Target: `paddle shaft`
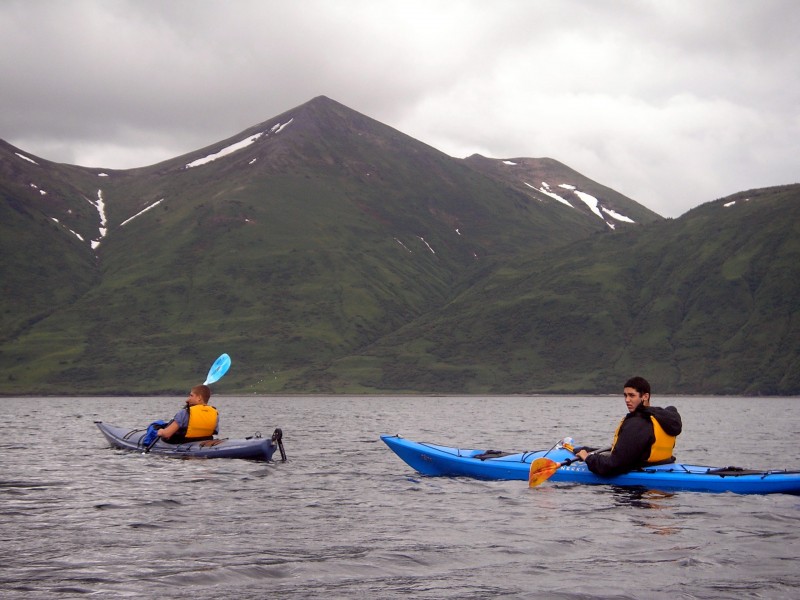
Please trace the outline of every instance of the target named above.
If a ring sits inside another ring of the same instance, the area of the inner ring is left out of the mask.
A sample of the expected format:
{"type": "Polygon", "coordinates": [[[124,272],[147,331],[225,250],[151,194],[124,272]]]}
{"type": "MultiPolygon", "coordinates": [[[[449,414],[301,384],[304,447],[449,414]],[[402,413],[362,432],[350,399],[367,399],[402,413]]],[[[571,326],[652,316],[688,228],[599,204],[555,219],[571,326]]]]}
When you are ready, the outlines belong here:
{"type": "MultiPolygon", "coordinates": [[[[534,460],[531,464],[529,478],[529,487],[536,487],[548,479],[562,466],[567,466],[575,462],[583,460],[577,456],[574,458],[567,459],[560,463],[544,457],[534,460]]],[[[605,448],[590,452],[589,454],[595,454],[609,451],[612,448],[605,448]]]]}
{"type": "MultiPolygon", "coordinates": [[[[576,456],[573,458],[567,459],[560,464],[560,466],[567,466],[575,462],[585,460],[576,456]]],[[[608,452],[611,450],[611,447],[606,447],[608,448],[597,449],[587,453],[587,457],[590,455],[598,454],[608,452]]]]}
{"type": "Polygon", "coordinates": [[[152,449],[159,439],[159,435],[156,435],[152,442],[149,443],[144,452],[145,454],[150,452],[151,448],[152,449]]]}

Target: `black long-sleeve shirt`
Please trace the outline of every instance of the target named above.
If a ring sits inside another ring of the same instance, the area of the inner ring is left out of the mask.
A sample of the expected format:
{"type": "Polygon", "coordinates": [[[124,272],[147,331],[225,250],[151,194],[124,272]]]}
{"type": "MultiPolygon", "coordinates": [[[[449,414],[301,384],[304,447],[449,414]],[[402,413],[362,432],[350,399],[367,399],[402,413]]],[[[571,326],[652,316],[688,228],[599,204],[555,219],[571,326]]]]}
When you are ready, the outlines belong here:
{"type": "Polygon", "coordinates": [[[682,431],[682,424],[680,416],[676,408],[671,406],[665,408],[657,407],[647,407],[640,405],[635,411],[627,415],[619,430],[613,450],[607,454],[590,454],[585,461],[588,467],[593,473],[603,476],[612,476],[627,472],[645,464],[650,454],[655,437],[651,416],[655,417],[666,433],[675,437],[682,431]]]}

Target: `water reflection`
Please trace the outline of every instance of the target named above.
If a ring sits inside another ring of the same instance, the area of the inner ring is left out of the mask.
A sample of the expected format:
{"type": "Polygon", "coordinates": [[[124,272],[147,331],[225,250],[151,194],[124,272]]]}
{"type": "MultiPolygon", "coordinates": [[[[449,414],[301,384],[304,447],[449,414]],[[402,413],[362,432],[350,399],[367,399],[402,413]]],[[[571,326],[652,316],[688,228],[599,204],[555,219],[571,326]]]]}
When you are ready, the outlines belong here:
{"type": "Polygon", "coordinates": [[[674,498],[676,494],[643,488],[625,488],[612,486],[612,494],[616,507],[631,507],[635,509],[645,509],[665,512],[639,513],[642,518],[634,519],[634,523],[646,529],[651,533],[664,536],[677,534],[681,529],[674,524],[675,517],[673,504],[670,500],[674,498]]]}
{"type": "Polygon", "coordinates": [[[675,497],[675,494],[646,488],[627,488],[612,486],[611,489],[616,505],[621,506],[629,506],[637,508],[652,509],[662,510],[668,507],[664,500],[675,497]]]}

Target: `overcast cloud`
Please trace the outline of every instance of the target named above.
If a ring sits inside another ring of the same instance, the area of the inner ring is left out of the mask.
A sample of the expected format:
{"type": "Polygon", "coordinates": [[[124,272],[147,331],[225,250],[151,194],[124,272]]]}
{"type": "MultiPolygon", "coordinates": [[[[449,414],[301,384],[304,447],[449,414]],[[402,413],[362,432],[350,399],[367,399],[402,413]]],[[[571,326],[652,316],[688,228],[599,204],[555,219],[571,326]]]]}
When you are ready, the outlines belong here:
{"type": "Polygon", "coordinates": [[[458,158],[477,153],[496,158],[551,157],[671,218],[699,204],[745,189],[800,182],[800,2],[793,0],[582,0],[330,0],[0,0],[0,107],[0,138],[44,159],[96,167],[129,168],[149,165],[217,142],[323,94],[458,158]]]}

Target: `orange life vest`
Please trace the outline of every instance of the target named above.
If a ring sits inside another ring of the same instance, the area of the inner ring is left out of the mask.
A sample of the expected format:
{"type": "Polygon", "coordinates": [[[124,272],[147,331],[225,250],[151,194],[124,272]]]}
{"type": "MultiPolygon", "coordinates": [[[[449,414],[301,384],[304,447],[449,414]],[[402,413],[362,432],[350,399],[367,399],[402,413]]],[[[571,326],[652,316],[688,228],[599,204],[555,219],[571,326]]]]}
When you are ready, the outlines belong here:
{"type": "MultiPolygon", "coordinates": [[[[655,464],[673,461],[673,451],[676,441],[676,436],[672,436],[666,433],[658,421],[654,416],[650,415],[650,419],[653,425],[655,440],[651,447],[649,455],[646,462],[650,464],[655,464]]],[[[623,417],[615,432],[612,443],[612,452],[616,443],[620,429],[627,417],[623,417]]]]}
{"type": "Polygon", "coordinates": [[[185,440],[211,438],[216,430],[218,421],[218,412],[213,406],[201,404],[189,407],[189,413],[188,426],[184,436],[185,440]]]}

